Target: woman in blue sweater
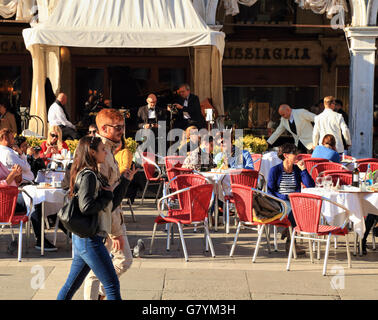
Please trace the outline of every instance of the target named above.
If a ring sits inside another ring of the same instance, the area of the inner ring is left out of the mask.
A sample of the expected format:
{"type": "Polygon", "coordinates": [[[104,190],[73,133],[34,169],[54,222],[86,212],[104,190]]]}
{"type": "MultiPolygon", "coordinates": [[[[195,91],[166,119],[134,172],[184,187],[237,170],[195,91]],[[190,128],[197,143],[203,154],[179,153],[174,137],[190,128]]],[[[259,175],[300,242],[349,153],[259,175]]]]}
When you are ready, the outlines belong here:
{"type": "MultiPolygon", "coordinates": [[[[315,185],[314,181],[306,169],[303,161],[296,162],[297,154],[300,152],[294,144],[286,143],[279,148],[278,156],[283,162],[271,168],[269,172],[267,189],[270,194],[285,201],[288,206],[288,218],[293,228],[296,226],[295,220],[293,216],[288,195],[289,194],[295,192],[301,192],[301,182],[307,187],[314,187],[315,185]]],[[[286,228],[282,235],[282,239],[287,237],[289,242],[288,230],[286,228]]]]}
{"type": "Polygon", "coordinates": [[[316,146],[312,154],[312,158],[321,158],[329,160],[333,162],[340,163],[340,156],[338,152],[336,150],[336,141],[334,136],[330,134],[328,134],[324,136],[322,141],[322,145],[320,145],[316,146]]]}

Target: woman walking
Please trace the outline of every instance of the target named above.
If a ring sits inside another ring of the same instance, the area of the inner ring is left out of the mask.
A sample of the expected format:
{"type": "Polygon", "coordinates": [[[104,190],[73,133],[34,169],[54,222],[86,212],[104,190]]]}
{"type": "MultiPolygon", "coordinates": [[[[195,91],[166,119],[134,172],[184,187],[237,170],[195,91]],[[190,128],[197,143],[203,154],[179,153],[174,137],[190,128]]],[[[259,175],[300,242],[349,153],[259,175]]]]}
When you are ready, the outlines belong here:
{"type": "Polygon", "coordinates": [[[99,228],[95,236],[88,238],[82,238],[74,234],[72,236],[72,242],[74,249],[74,257],[72,262],[71,269],[65,284],[60,291],[57,298],[59,300],[70,300],[80,287],[88,273],[92,270],[104,286],[108,300],[121,300],[119,281],[110,256],[104,244],[107,234],[106,229],[102,220],[107,219],[103,210],[113,199],[113,192],[107,185],[106,179],[98,173],[98,164],[104,162],[106,154],[105,146],[99,137],[86,136],[81,139],[77,148],[71,170],[70,187],[70,196],[77,194],[80,211],[85,215],[99,215],[99,228]]]}

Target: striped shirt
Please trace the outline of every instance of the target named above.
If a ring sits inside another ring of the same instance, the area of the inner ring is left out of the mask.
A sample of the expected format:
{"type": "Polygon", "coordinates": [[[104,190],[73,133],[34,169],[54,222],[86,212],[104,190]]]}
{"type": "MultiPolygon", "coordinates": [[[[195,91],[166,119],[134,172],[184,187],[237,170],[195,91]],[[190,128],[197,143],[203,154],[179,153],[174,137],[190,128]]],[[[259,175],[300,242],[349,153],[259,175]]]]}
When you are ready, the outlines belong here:
{"type": "Polygon", "coordinates": [[[290,173],[285,173],[287,172],[283,171],[280,183],[278,192],[281,194],[283,194],[287,195],[287,194],[295,192],[296,188],[296,182],[295,178],[294,171],[290,173]]]}

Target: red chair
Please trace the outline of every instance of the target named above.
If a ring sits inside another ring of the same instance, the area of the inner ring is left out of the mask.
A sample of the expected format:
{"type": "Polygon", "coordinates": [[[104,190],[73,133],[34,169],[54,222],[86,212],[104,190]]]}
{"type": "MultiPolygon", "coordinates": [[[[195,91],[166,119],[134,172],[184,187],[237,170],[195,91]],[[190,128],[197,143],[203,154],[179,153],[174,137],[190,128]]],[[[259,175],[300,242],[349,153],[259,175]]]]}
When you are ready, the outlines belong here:
{"type": "Polygon", "coordinates": [[[297,158],[298,161],[311,158],[311,154],[299,154],[298,153],[297,158]]]}
{"type": "Polygon", "coordinates": [[[309,174],[311,171],[312,167],[316,164],[325,162],[329,162],[329,160],[320,158],[311,158],[307,159],[303,159],[305,166],[309,174]]]}
{"type": "MultiPolygon", "coordinates": [[[[0,186],[0,225],[5,226],[10,226],[11,230],[12,238],[12,242],[16,242],[12,227],[16,225],[20,226],[19,230],[18,249],[18,261],[21,262],[22,248],[22,238],[23,224],[26,223],[27,225],[27,241],[26,245],[28,248],[28,243],[30,232],[29,218],[27,212],[15,212],[17,199],[19,192],[18,188],[14,186],[0,186]]],[[[32,199],[30,198],[30,207],[29,212],[31,212],[32,204],[32,199]]],[[[26,192],[22,190],[19,191],[24,192],[30,197],[26,192]]]]}
{"type": "MultiPolygon", "coordinates": [[[[265,229],[267,243],[269,254],[270,252],[270,245],[267,227],[269,225],[280,227],[285,227],[291,229],[291,224],[287,217],[287,206],[284,201],[261,191],[247,186],[236,184],[231,185],[237,213],[239,218],[239,222],[232,247],[230,253],[231,258],[234,252],[239,233],[242,228],[258,231],[258,238],[252,261],[255,262],[260,245],[263,231],[265,229]],[[253,217],[253,193],[260,193],[281,203],[283,208],[283,214],[281,218],[267,223],[263,223],[256,221],[253,217]]],[[[294,250],[294,256],[296,259],[296,254],[294,250]]]]}
{"type": "Polygon", "coordinates": [[[251,155],[253,162],[254,170],[258,171],[259,172],[261,167],[262,159],[262,154],[258,154],[254,153],[256,154],[251,154],[251,155]]]}
{"type": "Polygon", "coordinates": [[[357,167],[360,172],[366,172],[368,167],[368,164],[370,164],[371,169],[373,173],[376,170],[378,170],[378,162],[360,162],[359,164],[358,162],[358,167],[357,167]]]}
{"type": "Polygon", "coordinates": [[[378,162],[378,158],[364,158],[362,159],[358,159],[356,160],[357,164],[363,163],[367,162],[366,163],[378,162]]]}
{"type": "Polygon", "coordinates": [[[291,193],[289,196],[293,214],[297,225],[292,232],[291,243],[288,257],[287,270],[288,272],[290,269],[291,255],[295,239],[306,239],[309,241],[309,245],[311,262],[313,263],[313,258],[312,245],[311,241],[326,242],[326,247],[323,271],[323,275],[326,275],[326,270],[331,237],[333,235],[344,235],[346,239],[347,254],[348,260],[348,267],[351,268],[351,262],[349,249],[348,230],[347,225],[349,221],[349,210],[343,206],[326,198],[316,195],[301,193],[291,193]],[[347,218],[341,227],[326,225],[319,225],[323,201],[327,201],[336,206],[344,210],[347,214],[347,218]],[[318,238],[321,236],[327,236],[327,239],[318,238]]]}
{"type": "MultiPolygon", "coordinates": [[[[229,175],[230,173],[230,178],[231,184],[238,184],[248,186],[254,188],[258,187],[257,186],[259,176],[259,172],[257,170],[243,169],[237,169],[235,170],[230,170],[229,175]]],[[[226,209],[225,207],[224,211],[226,214],[226,219],[225,223],[226,231],[227,235],[229,233],[230,217],[229,209],[230,205],[229,206],[230,202],[234,204],[234,199],[232,195],[228,196],[224,196],[224,199],[226,203],[226,209]]]]}
{"type": "Polygon", "coordinates": [[[166,171],[167,171],[172,168],[178,168],[182,167],[182,165],[186,157],[184,156],[166,156],[164,159],[166,167],[166,171]]]}
{"type": "Polygon", "coordinates": [[[349,171],[348,168],[343,165],[339,163],[331,162],[323,162],[315,164],[313,167],[312,167],[310,172],[309,172],[315,182],[317,176],[323,172],[323,171],[330,170],[342,170],[349,171]]]}
{"type": "Polygon", "coordinates": [[[339,185],[351,185],[352,183],[353,177],[353,173],[352,171],[340,170],[342,171],[334,170],[326,170],[322,172],[321,171],[321,176],[330,176],[332,177],[332,181],[334,186],[338,184],[337,183],[339,180],[339,185]]]}
{"type": "Polygon", "coordinates": [[[160,167],[156,164],[155,159],[155,155],[152,153],[144,152],[142,156],[142,164],[147,181],[144,189],[142,197],[141,204],[143,204],[145,194],[149,185],[160,185],[156,194],[155,203],[156,203],[162,187],[165,181],[164,177],[162,177],[162,173],[160,167]],[[156,173],[157,171],[157,175],[156,177],[156,173]]]}
{"type": "Polygon", "coordinates": [[[155,221],[152,236],[150,247],[150,253],[151,255],[155,236],[157,225],[163,223],[173,223],[177,224],[179,230],[181,242],[184,254],[185,261],[188,261],[188,255],[183,233],[183,229],[189,229],[201,227],[204,227],[206,240],[206,252],[207,250],[207,245],[209,242],[212,257],[215,257],[215,254],[209,231],[207,217],[209,209],[210,208],[213,196],[213,186],[209,183],[200,185],[189,187],[168,195],[159,199],[158,205],[159,215],[155,221]],[[175,195],[181,195],[189,200],[184,202],[184,207],[179,209],[169,209],[167,215],[163,215],[160,209],[160,203],[163,199],[175,195]]]}

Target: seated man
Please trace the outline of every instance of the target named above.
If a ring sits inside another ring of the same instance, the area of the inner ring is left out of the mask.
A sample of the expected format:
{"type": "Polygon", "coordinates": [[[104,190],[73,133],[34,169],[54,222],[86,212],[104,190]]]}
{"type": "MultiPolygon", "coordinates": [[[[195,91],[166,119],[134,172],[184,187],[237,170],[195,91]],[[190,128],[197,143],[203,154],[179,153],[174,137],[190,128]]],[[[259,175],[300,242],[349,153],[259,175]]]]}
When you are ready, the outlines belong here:
{"type": "Polygon", "coordinates": [[[6,128],[0,130],[0,162],[9,169],[15,165],[19,165],[22,169],[22,176],[23,180],[28,181],[34,181],[34,175],[31,170],[31,168],[25,156],[25,157],[21,156],[15,151],[11,148],[15,145],[14,134],[10,129],[4,129],[6,128]]]}
{"type": "Polygon", "coordinates": [[[182,168],[186,168],[193,169],[197,171],[210,171],[210,169],[216,167],[214,163],[213,156],[213,137],[208,135],[201,137],[201,143],[199,147],[189,153],[189,155],[185,159],[182,168]]]}

